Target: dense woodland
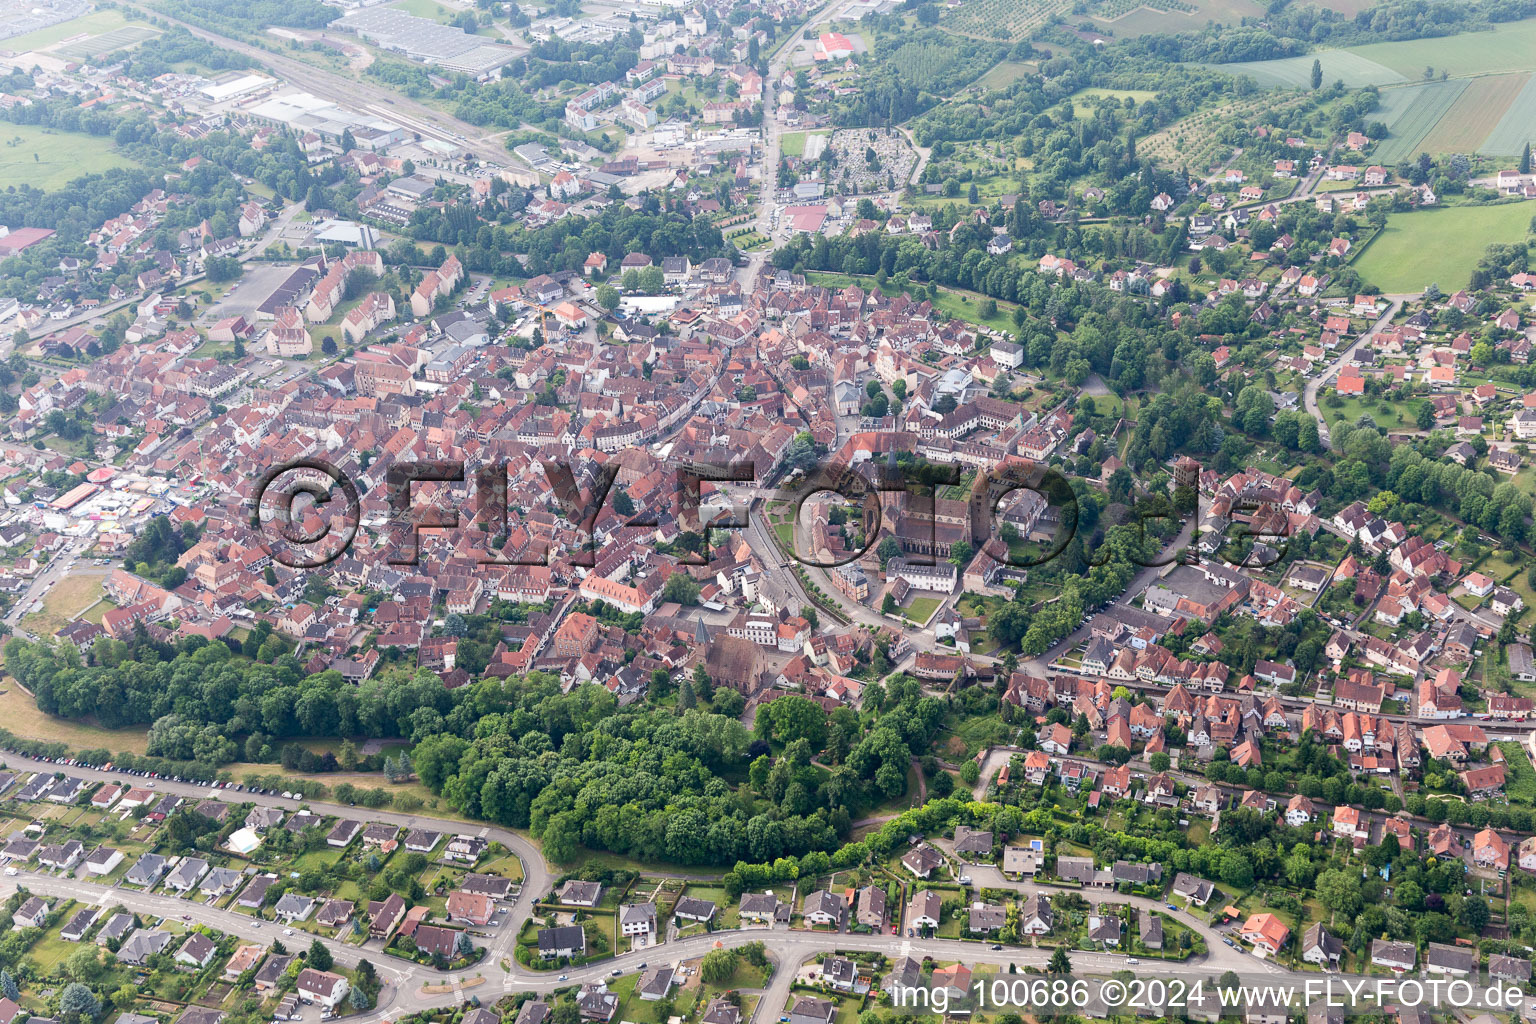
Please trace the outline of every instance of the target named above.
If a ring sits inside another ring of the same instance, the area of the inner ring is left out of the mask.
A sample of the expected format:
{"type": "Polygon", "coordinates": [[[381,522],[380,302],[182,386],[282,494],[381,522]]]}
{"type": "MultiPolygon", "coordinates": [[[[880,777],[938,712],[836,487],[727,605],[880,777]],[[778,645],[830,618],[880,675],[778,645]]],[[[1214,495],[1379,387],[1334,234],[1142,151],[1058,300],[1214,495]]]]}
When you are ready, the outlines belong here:
{"type": "Polygon", "coordinates": [[[948,713],[947,701],[924,696],[916,683],[897,680],[875,690],[862,713],[843,708],[829,716],[810,700],[786,697],[759,711],[753,735],[736,719],[743,705],[734,691],[715,691],[702,671],[684,682],[683,711],[643,704],[623,708],[599,685],[562,694],[558,679],[540,674],[446,690],[434,673],[393,667],[354,687],[333,670],[306,676],[282,639],[260,628],[242,645],[185,640],[173,647],[140,635],[130,642],[101,640],[87,666],[70,647],[12,639],[6,646],[7,667],[34,693],[40,709],[65,718],[91,717],[110,728],[149,724],[149,755],[214,765],[235,760],[271,761],[292,736],[404,737],[417,744],[414,761],[420,779],[462,813],[535,831],[554,860],[570,859],[577,844],[645,859],[665,859],[692,864],[723,864],[834,848],[861,812],[906,792],[908,763],[936,740],[948,713]]]}

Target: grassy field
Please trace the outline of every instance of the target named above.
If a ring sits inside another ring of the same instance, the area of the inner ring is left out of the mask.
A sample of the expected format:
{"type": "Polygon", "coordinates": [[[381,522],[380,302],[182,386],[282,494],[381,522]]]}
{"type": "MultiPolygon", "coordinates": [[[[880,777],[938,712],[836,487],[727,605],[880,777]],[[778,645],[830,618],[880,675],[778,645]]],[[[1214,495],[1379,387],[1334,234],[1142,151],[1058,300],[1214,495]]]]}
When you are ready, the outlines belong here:
{"type": "Polygon", "coordinates": [[[42,190],[56,189],[80,176],[133,165],[131,161],[120,155],[111,140],[80,133],[64,132],[33,126],[6,123],[0,127],[0,188],[29,184],[42,190]]]}
{"type": "Polygon", "coordinates": [[[1504,114],[1479,147],[1479,152],[1493,156],[1517,156],[1526,143],[1536,138],[1536,78],[1528,78],[1523,89],[1511,102],[1504,114]]]}
{"type": "Polygon", "coordinates": [[[1469,153],[1479,149],[1531,78],[1528,72],[1516,73],[1474,78],[1428,134],[1420,148],[1432,155],[1451,153],[1469,153]]]}
{"type": "Polygon", "coordinates": [[[1386,293],[1415,292],[1434,282],[1447,292],[1465,287],[1478,258],[1490,244],[1520,242],[1526,238],[1531,212],[1521,203],[1490,206],[1433,209],[1391,215],[1385,228],[1360,254],[1353,265],[1366,281],[1377,285],[1386,293]]]}
{"type": "Polygon", "coordinates": [[[391,8],[404,11],[412,15],[444,23],[451,21],[454,16],[454,12],[431,0],[398,0],[390,4],[391,8]]]}
{"type": "Polygon", "coordinates": [[[127,19],[119,12],[112,10],[96,10],[89,14],[26,34],[4,40],[4,48],[18,52],[36,50],[84,34],[100,34],[110,32],[128,24],[127,19]]]}
{"type": "Polygon", "coordinates": [[[1227,73],[1251,77],[1263,88],[1309,88],[1312,64],[1315,59],[1321,62],[1324,84],[1341,80],[1350,88],[1373,84],[1384,85],[1406,81],[1406,76],[1392,67],[1349,50],[1333,50],[1299,56],[1271,60],[1238,62],[1210,66],[1227,73]]]}
{"type": "Polygon", "coordinates": [[[1003,89],[1028,75],[1038,73],[1038,65],[1032,61],[1004,61],[993,68],[975,83],[982,89],[1003,89]]]}
{"type": "Polygon", "coordinates": [[[1450,76],[1473,75],[1536,70],[1536,18],[1499,25],[1495,30],[1451,36],[1369,44],[1351,48],[1348,52],[1412,78],[1420,78],[1425,67],[1432,67],[1436,75],[1444,73],[1450,76]]]}
{"type": "Polygon", "coordinates": [[[39,711],[33,699],[8,675],[0,675],[0,723],[17,735],[48,742],[61,742],[78,749],[103,748],[113,752],[146,753],[147,730],[139,729],[111,730],[79,722],[51,717],[39,711]]]}
{"type": "Polygon", "coordinates": [[[73,618],[97,603],[102,597],[104,576],[86,574],[66,576],[50,589],[44,600],[43,610],[26,616],[20,621],[24,629],[42,635],[52,635],[65,626],[73,618]]]}
{"type": "Polygon", "coordinates": [[[1376,161],[1388,165],[1413,158],[1424,149],[1422,143],[1467,88],[1467,81],[1459,79],[1441,82],[1423,83],[1382,90],[1377,110],[1372,116],[1387,125],[1391,134],[1376,147],[1373,156],[1376,161]]]}

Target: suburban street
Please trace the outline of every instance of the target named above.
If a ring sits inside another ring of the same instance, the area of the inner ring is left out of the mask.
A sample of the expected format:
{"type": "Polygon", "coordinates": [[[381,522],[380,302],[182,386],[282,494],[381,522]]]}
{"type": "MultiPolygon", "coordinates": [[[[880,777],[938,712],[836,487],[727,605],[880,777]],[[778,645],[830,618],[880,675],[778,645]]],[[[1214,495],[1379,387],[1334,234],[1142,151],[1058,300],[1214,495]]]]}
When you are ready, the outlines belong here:
{"type": "Polygon", "coordinates": [[[1308,379],[1303,392],[1303,405],[1307,412],[1317,420],[1320,438],[1325,446],[1331,448],[1331,440],[1326,419],[1319,408],[1317,397],[1321,388],[1335,379],[1341,370],[1350,360],[1355,349],[1390,324],[1405,302],[1418,296],[1412,295],[1388,295],[1389,305],[1387,310],[1367,329],[1350,342],[1340,346],[1339,354],[1319,372],[1308,379]]]}
{"type": "MultiPolygon", "coordinates": [[[[558,988],[606,979],[616,970],[629,973],[645,962],[672,962],[699,957],[710,950],[763,940],[778,964],[754,1016],[757,1022],[773,1020],[787,1000],[799,966],[832,950],[879,951],[888,955],[1043,967],[1049,958],[1050,949],[1013,946],[994,952],[980,942],[877,934],[831,933],[759,927],[717,931],[666,942],[563,972],[530,970],[514,962],[516,937],[538,901],[550,892],[554,876],[535,844],[517,832],[432,817],[251,793],[230,793],[198,785],[157,780],[157,791],[198,798],[208,797],[294,810],[302,804],[317,814],[385,822],[411,828],[430,828],[449,834],[469,832],[502,843],[522,861],[525,876],[519,895],[500,924],[481,963],[467,971],[445,973],[391,958],[374,939],[361,946],[321,938],[341,964],[351,967],[364,957],[372,962],[387,984],[376,1007],[354,1019],[366,1021],[393,1020],[421,1009],[454,1004],[471,993],[491,1001],[515,990],[546,994],[558,988]],[[441,987],[451,980],[466,981],[483,974],[484,984],[456,986],[452,991],[424,991],[424,986],[441,987]]],[[[260,922],[248,915],[161,893],[104,885],[47,872],[23,869],[0,880],[0,895],[8,895],[19,886],[45,896],[75,899],[98,907],[120,906],[139,914],[205,925],[263,945],[281,937],[292,952],[307,948],[315,937],[306,931],[287,936],[280,922],[260,922]]],[[[1179,922],[1201,934],[1211,952],[1178,965],[1159,965],[1158,974],[1275,971],[1241,950],[1225,945],[1219,932],[1181,912],[1179,922]]],[[[969,866],[978,886],[1029,892],[1061,893],[1060,887],[1007,880],[994,866],[969,866]]],[[[1127,957],[1117,952],[1072,952],[1071,957],[1076,971],[1108,972],[1127,968],[1127,957]]],[[[1102,891],[1082,891],[1089,900],[1164,909],[1159,902],[1102,891]]],[[[59,766],[19,756],[6,757],[6,768],[56,771],[59,766]]],[[[121,780],[117,773],[70,766],[68,773],[91,780],[121,780]]]]}

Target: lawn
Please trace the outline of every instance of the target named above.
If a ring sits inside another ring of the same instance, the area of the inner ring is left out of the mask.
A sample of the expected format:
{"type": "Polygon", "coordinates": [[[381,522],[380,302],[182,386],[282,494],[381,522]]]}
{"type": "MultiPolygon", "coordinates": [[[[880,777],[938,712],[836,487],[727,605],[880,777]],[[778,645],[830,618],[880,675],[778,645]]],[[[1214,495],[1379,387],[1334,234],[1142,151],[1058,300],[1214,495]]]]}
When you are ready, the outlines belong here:
{"type": "Polygon", "coordinates": [[[678,1016],[687,1017],[697,997],[697,988],[679,988],[672,991],[670,1000],[644,1000],[635,994],[634,989],[640,977],[639,973],[631,973],[613,982],[608,986],[620,999],[619,1019],[634,1024],[666,1024],[669,1017],[678,1016]]]}
{"type": "Polygon", "coordinates": [[[1386,227],[1359,254],[1353,264],[1364,280],[1380,287],[1384,293],[1418,292],[1433,282],[1447,292],[1466,287],[1475,264],[1490,243],[1517,243],[1526,239],[1531,211],[1521,203],[1474,207],[1446,208],[1391,214],[1386,227]]]}
{"type": "Polygon", "coordinates": [[[65,577],[50,589],[44,600],[43,610],[25,616],[20,623],[24,628],[39,635],[52,635],[65,626],[74,618],[97,603],[102,597],[104,577],[97,575],[71,575],[65,577]]]}
{"type": "Polygon", "coordinates": [[[515,883],[521,883],[524,876],[524,870],[521,860],[514,854],[509,853],[501,857],[476,867],[474,870],[479,873],[495,875],[507,878],[515,883]]]}
{"type": "Polygon", "coordinates": [[[807,132],[792,132],[782,136],[780,142],[781,156],[797,158],[803,156],[807,132]]]}
{"type": "Polygon", "coordinates": [[[1034,62],[1004,61],[993,68],[978,80],[977,85],[985,90],[1003,89],[1028,75],[1038,73],[1038,65],[1034,62]]]}
{"type": "Polygon", "coordinates": [[[905,611],[906,617],[919,624],[925,624],[940,605],[940,599],[931,597],[916,597],[911,600],[905,611]]]}
{"type": "Polygon", "coordinates": [[[1334,406],[1332,396],[1323,399],[1319,404],[1324,417],[1330,427],[1339,422],[1356,423],[1362,415],[1369,415],[1380,425],[1388,429],[1401,428],[1417,431],[1416,411],[1417,399],[1413,402],[1384,402],[1380,400],[1370,401],[1354,396],[1345,397],[1341,406],[1334,406]],[[1382,404],[1387,405],[1391,412],[1382,412],[1382,404]]]}
{"type": "Polygon", "coordinates": [[[110,139],[94,137],[84,133],[66,132],[34,126],[6,123],[0,130],[0,188],[29,184],[43,190],[56,189],[83,175],[102,172],[114,168],[132,166],[134,162],[119,154],[110,139]]]}
{"type": "Polygon", "coordinates": [[[146,753],[147,731],[142,729],[111,730],[79,722],[55,718],[39,711],[33,700],[8,674],[0,677],[0,723],[17,735],[47,742],[60,742],[80,750],[103,748],[113,752],[146,753]]]}

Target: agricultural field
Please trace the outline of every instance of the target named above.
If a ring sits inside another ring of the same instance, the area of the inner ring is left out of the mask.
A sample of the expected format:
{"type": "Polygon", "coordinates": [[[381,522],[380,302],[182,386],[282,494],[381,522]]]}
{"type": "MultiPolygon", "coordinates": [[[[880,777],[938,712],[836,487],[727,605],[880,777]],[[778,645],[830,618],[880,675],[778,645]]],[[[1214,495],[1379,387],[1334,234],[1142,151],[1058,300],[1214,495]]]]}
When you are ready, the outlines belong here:
{"type": "Polygon", "coordinates": [[[1385,228],[1360,253],[1352,264],[1366,282],[1379,286],[1385,293],[1418,292],[1433,282],[1447,292],[1465,287],[1477,261],[1489,244],[1521,242],[1526,239],[1531,218],[1529,208],[1520,202],[1477,207],[1442,208],[1392,214],[1385,228]]]}
{"type": "Polygon", "coordinates": [[[1421,83],[1381,91],[1379,105],[1371,118],[1387,125],[1391,134],[1376,147],[1373,157],[1376,162],[1389,165],[1414,157],[1425,148],[1422,143],[1467,88],[1467,80],[1458,79],[1441,82],[1421,83]]]}
{"type": "Polygon", "coordinates": [[[883,38],[875,51],[880,59],[887,62],[913,87],[942,95],[952,94],[973,83],[1007,54],[1006,48],[998,44],[978,41],[960,42],[940,32],[931,31],[906,37],[900,44],[892,47],[890,37],[883,38]]]}
{"type": "Polygon", "coordinates": [[[1478,151],[1489,156],[1518,156],[1526,143],[1536,139],[1536,77],[1530,77],[1520,91],[1512,100],[1500,119],[1483,141],[1478,151]]]}
{"type": "Polygon", "coordinates": [[[1263,88],[1309,88],[1313,60],[1321,62],[1324,82],[1329,84],[1341,80],[1350,88],[1372,85],[1388,85],[1408,81],[1407,76],[1391,67],[1349,50],[1333,50],[1300,56],[1269,60],[1206,65],[1232,75],[1247,75],[1263,88]]]}
{"type": "Polygon", "coordinates": [[[97,138],[81,133],[70,133],[33,126],[8,123],[0,127],[0,188],[29,184],[43,190],[60,188],[68,182],[84,175],[132,165],[132,161],[119,154],[111,140],[97,138]]]}
{"type": "Polygon", "coordinates": [[[1473,78],[1456,101],[1424,139],[1421,148],[1432,155],[1451,153],[1470,153],[1480,148],[1509,106],[1531,78],[1528,72],[1473,78]]]}
{"type": "Polygon", "coordinates": [[[1536,18],[1501,25],[1494,31],[1466,33],[1453,36],[1368,44],[1351,48],[1346,52],[1393,70],[1409,78],[1421,78],[1426,67],[1432,68],[1435,75],[1445,74],[1451,77],[1536,70],[1536,18]]]}
{"type": "Polygon", "coordinates": [[[942,27],[957,34],[976,38],[1013,42],[1023,39],[1049,22],[1057,14],[1065,15],[1074,5],[1073,0],[967,0],[963,5],[948,12],[941,22],[942,27]]]}
{"type": "Polygon", "coordinates": [[[1228,158],[1232,146],[1222,140],[1222,132],[1237,122],[1252,122],[1301,101],[1301,97],[1278,100],[1274,97],[1261,95],[1236,100],[1193,113],[1138,142],[1138,152],[1168,162],[1188,166],[1193,173],[1228,158]]]}
{"type": "Polygon", "coordinates": [[[1144,3],[1140,0],[1102,0],[1096,6],[1093,16],[1102,20],[1115,20],[1143,7],[1163,13],[1175,12],[1185,14],[1195,13],[1195,5],[1179,0],[1157,0],[1153,3],[1144,3]]]}
{"type": "Polygon", "coordinates": [[[1265,7],[1254,0],[1145,0],[1101,0],[1091,12],[1092,18],[1119,37],[1131,37],[1145,34],[1199,31],[1210,21],[1232,25],[1246,17],[1262,18],[1265,7]]]}

